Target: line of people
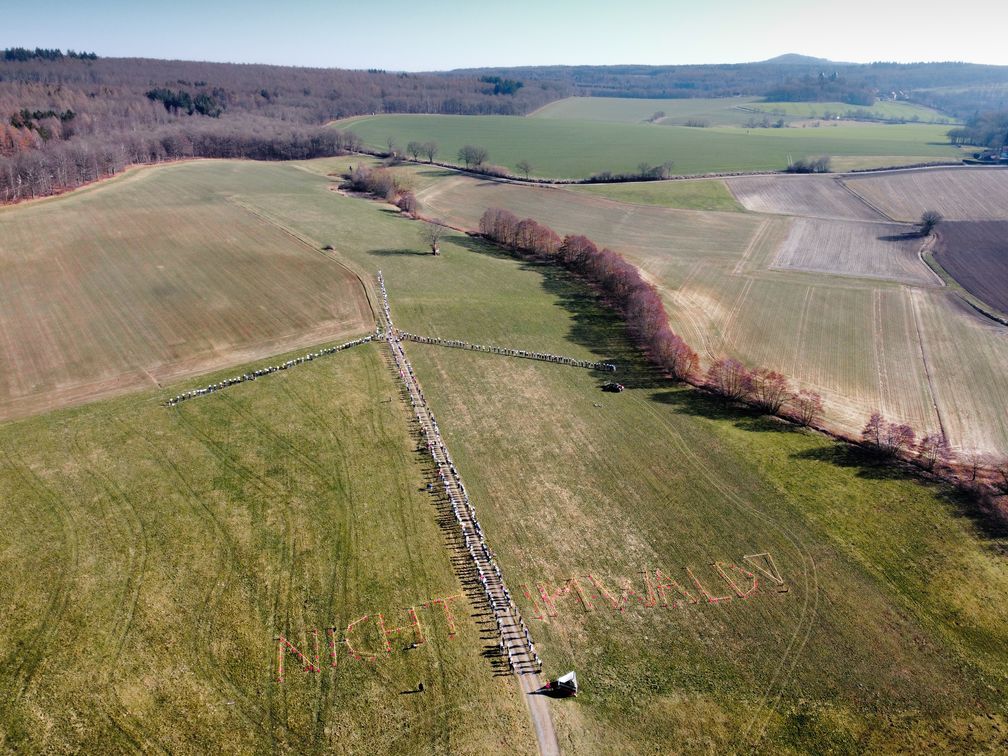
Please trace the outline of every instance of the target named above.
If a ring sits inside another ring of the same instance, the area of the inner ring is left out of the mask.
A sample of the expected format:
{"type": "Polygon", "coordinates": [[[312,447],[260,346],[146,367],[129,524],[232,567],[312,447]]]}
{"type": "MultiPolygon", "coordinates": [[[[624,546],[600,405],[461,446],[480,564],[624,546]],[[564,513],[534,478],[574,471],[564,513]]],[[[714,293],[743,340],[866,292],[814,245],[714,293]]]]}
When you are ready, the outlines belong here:
{"type": "Polygon", "coordinates": [[[406,332],[400,331],[398,335],[403,339],[425,344],[432,344],[442,346],[543,361],[602,371],[615,372],[616,368],[615,364],[604,362],[593,362],[560,355],[469,343],[465,341],[422,336],[406,332]]]}
{"type": "Polygon", "coordinates": [[[422,389],[392,325],[391,314],[383,278],[379,270],[378,275],[387,323],[386,334],[401,377],[407,387],[413,409],[426,441],[427,447],[438,473],[440,482],[450,501],[453,514],[462,534],[464,545],[472,561],[482,589],[497,623],[502,656],[506,652],[511,671],[542,671],[542,661],[536,652],[529,633],[503,580],[500,568],[484,536],[483,529],[458,470],[442,438],[434,415],[426,401],[422,389]],[[533,669],[519,670],[521,651],[516,653],[505,635],[504,620],[510,612],[524,635],[525,654],[531,661],[533,669]]]}
{"type": "Polygon", "coordinates": [[[346,349],[351,347],[370,342],[381,337],[377,330],[374,335],[365,336],[336,346],[325,348],[315,352],[310,352],[300,357],[294,358],[283,363],[262,368],[215,383],[188,391],[164,402],[165,406],[174,406],[185,400],[213,393],[237,384],[253,380],[266,375],[285,370],[346,349]]]}

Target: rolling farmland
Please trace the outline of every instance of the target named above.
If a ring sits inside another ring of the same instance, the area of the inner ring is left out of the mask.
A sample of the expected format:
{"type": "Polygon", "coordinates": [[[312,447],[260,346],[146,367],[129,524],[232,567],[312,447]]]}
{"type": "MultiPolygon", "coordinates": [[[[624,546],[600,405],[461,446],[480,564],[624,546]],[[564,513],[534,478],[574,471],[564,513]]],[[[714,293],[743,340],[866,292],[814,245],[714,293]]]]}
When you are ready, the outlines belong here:
{"type": "MultiPolygon", "coordinates": [[[[563,747],[576,752],[795,750],[996,750],[1006,727],[1006,644],[1008,572],[994,536],[972,520],[953,492],[903,476],[823,437],[732,409],[656,376],[629,345],[623,328],[590,292],[556,269],[517,261],[467,236],[449,235],[437,257],[424,253],[419,225],[377,203],[329,192],[332,160],[300,166],[197,163],[182,178],[171,169],[150,172],[155,186],[224,184],[233,170],[239,207],[286,236],[334,246],[332,266],[384,274],[399,325],[413,332],[616,361],[628,390],[616,396],[599,392],[604,375],[557,365],[413,344],[406,346],[550,675],[576,668],[584,688],[576,701],[551,703],[563,747]],[[749,554],[759,583],[745,598],[728,586],[715,562],[742,586],[749,554]]],[[[474,604],[460,606],[453,640],[442,614],[422,609],[426,643],[409,649],[409,630],[374,664],[339,652],[338,666],[307,674],[290,654],[284,682],[276,681],[276,634],[288,634],[307,647],[309,627],[322,627],[322,660],[329,663],[325,631],[377,613],[402,625],[406,607],[461,591],[443,521],[423,486],[429,475],[382,345],[374,344],[169,409],[157,401],[230,372],[0,425],[0,513],[8,524],[0,540],[0,587],[11,600],[2,622],[0,685],[6,699],[0,741],[11,750],[188,750],[195,741],[214,751],[531,752],[535,743],[516,684],[483,656],[494,642],[474,604]]],[[[891,379],[916,370],[903,352],[916,315],[929,323],[930,293],[909,306],[904,286],[768,268],[794,220],[777,216],[643,208],[560,190],[500,195],[634,240],[631,256],[662,284],[666,297],[709,298],[697,311],[669,307],[675,316],[709,317],[729,345],[809,369],[809,380],[879,392],[876,365],[892,360],[891,379]],[[881,356],[869,330],[877,325],[891,354],[881,356]]],[[[502,184],[428,175],[428,206],[459,198],[461,219],[502,184]]]]}
{"type": "Polygon", "coordinates": [[[894,220],[908,222],[916,222],[924,210],[936,210],[949,220],[1008,220],[1008,168],[963,167],[951,169],[931,169],[863,176],[847,176],[843,183],[894,220]]]}
{"type": "Polygon", "coordinates": [[[750,364],[779,370],[825,398],[829,423],[842,432],[858,435],[868,415],[877,409],[924,432],[941,429],[944,416],[959,413],[976,421],[944,424],[950,441],[957,449],[993,452],[1008,449],[1008,435],[994,408],[1008,404],[1008,374],[997,371],[1005,338],[997,329],[973,328],[971,311],[950,305],[941,284],[916,254],[922,240],[905,236],[913,227],[889,223],[831,177],[810,176],[747,177],[728,180],[736,197],[773,215],[695,212],[623,204],[557,188],[537,188],[457,176],[436,181],[419,194],[427,213],[472,230],[485,207],[502,207],[549,224],[562,233],[582,233],[622,253],[658,285],[665,299],[672,326],[708,361],[727,354],[750,364]],[[977,361],[978,373],[954,370],[962,390],[955,396],[939,390],[936,340],[945,343],[948,328],[962,328],[975,348],[965,364],[977,361]]]}
{"type": "Polygon", "coordinates": [[[368,344],[290,372],[168,409],[150,391],[0,426],[0,511],[6,524],[0,540],[0,586],[3,592],[0,686],[5,700],[0,737],[5,750],[41,752],[209,751],[227,753],[262,751],[415,753],[435,751],[530,751],[535,741],[515,687],[483,658],[484,641],[465,598],[454,600],[456,635],[450,638],[444,612],[424,602],[461,593],[432,498],[421,491],[426,471],[415,454],[404,405],[378,346],[368,344]],[[312,628],[320,630],[322,674],[305,673],[295,655],[288,655],[283,683],[277,680],[277,634],[312,654],[312,628]],[[416,607],[427,643],[406,653],[412,632],[393,635],[394,650],[386,654],[374,624],[379,612],[391,628],[404,624],[409,606],[416,607]],[[357,653],[379,653],[377,661],[356,660],[341,641],[330,654],[328,627],[344,628],[365,614],[370,617],[353,636],[357,653]],[[424,695],[403,695],[424,680],[424,695]]]}
{"type": "Polygon", "coordinates": [[[905,101],[877,101],[870,106],[836,102],[766,102],[760,101],[746,106],[769,115],[796,118],[821,119],[830,114],[834,117],[846,118],[849,113],[855,114],[859,117],[866,113],[870,118],[885,119],[901,119],[914,122],[948,124],[957,123],[956,119],[930,108],[905,101]]]}
{"type": "Polygon", "coordinates": [[[895,224],[862,223],[808,218],[796,218],[787,239],[779,249],[771,267],[867,278],[887,279],[922,286],[935,286],[939,280],[921,260],[918,253],[923,240],[912,228],[895,224]]]}
{"type": "Polygon", "coordinates": [[[846,189],[838,179],[830,176],[804,175],[788,175],[784,176],[751,176],[727,178],[725,182],[737,200],[748,210],[756,212],[842,220],[871,221],[885,220],[884,216],[846,189]]]}
{"type": "Polygon", "coordinates": [[[690,175],[730,171],[771,171],[785,169],[791,159],[825,154],[855,162],[858,166],[903,164],[954,159],[966,153],[946,143],[946,127],[927,125],[840,124],[822,128],[746,129],[734,126],[699,128],[672,126],[657,128],[650,124],[497,116],[376,115],[336,121],[335,126],[354,130],[370,148],[387,150],[387,138],[402,146],[411,141],[436,141],[440,146],[440,159],[452,162],[463,145],[480,145],[489,151],[488,161],[514,171],[518,161],[529,160],[533,177],[582,178],[604,171],[622,173],[635,172],[642,161],[657,166],[671,159],[676,174],[690,175]]]}
{"type": "Polygon", "coordinates": [[[202,163],[133,172],[120,179],[60,198],[0,210],[0,299],[0,363],[9,367],[0,372],[0,417],[18,416],[111,393],[134,390],[286,350],[367,333],[374,322],[362,285],[351,271],[241,206],[240,193],[254,191],[262,176],[236,163],[202,163]]]}
{"type": "Polygon", "coordinates": [[[758,99],[749,97],[725,98],[652,99],[589,97],[570,97],[550,103],[530,114],[529,118],[611,122],[622,123],[641,123],[651,118],[658,111],[666,114],[655,123],[663,125],[684,125],[688,121],[701,121],[711,125],[741,125],[754,117],[752,113],[741,109],[757,107],[758,99]]]}
{"type": "Polygon", "coordinates": [[[944,269],[974,296],[1003,313],[1008,312],[1008,221],[984,221],[962,222],[944,222],[938,229],[939,242],[935,251],[935,257],[944,269]]]}

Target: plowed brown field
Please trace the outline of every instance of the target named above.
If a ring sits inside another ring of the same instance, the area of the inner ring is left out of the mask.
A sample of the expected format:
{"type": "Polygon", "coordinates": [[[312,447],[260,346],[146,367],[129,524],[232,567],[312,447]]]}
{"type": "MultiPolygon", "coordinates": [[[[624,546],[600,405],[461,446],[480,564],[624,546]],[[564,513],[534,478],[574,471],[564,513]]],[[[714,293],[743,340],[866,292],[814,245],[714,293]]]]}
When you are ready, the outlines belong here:
{"type": "Polygon", "coordinates": [[[1008,313],[1008,221],[977,221],[973,222],[951,222],[942,224],[938,230],[939,242],[935,251],[935,257],[946,271],[974,296],[1003,313],[1008,313]]]}

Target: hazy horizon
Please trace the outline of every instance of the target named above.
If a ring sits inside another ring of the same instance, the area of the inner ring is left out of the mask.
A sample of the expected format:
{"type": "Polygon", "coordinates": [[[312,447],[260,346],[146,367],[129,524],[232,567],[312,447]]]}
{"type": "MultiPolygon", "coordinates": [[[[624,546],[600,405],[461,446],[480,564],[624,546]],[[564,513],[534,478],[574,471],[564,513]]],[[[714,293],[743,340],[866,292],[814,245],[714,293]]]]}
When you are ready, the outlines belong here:
{"type": "Polygon", "coordinates": [[[354,4],[299,0],[280,7],[255,0],[208,3],[180,0],[169,10],[114,0],[101,0],[87,5],[53,0],[44,16],[24,5],[8,8],[0,35],[0,47],[44,47],[92,51],[103,57],[132,57],[331,68],[377,68],[399,71],[440,71],[463,68],[565,65],[690,65],[758,62],[789,52],[848,63],[949,61],[1008,66],[1008,51],[997,23],[977,24],[961,35],[949,35],[946,14],[916,4],[910,11],[901,3],[850,0],[840,14],[797,0],[776,0],[760,5],[734,0],[703,6],[646,0],[628,0],[615,8],[598,0],[548,4],[516,0],[496,14],[451,0],[433,0],[423,5],[391,0],[378,10],[354,4]]]}

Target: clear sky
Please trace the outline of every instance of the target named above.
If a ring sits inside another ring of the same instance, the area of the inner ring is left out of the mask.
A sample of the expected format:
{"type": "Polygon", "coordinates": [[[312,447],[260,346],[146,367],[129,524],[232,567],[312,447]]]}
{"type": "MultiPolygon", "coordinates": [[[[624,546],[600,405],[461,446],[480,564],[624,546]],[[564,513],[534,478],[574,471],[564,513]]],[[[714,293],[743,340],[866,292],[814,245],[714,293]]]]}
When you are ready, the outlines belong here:
{"type": "Polygon", "coordinates": [[[790,52],[852,62],[957,60],[1008,65],[1008,1],[986,0],[952,4],[935,0],[498,0],[355,0],[177,0],[155,3],[150,0],[48,0],[42,4],[4,0],[0,18],[0,46],[55,47],[93,51],[104,57],[147,57],[333,67],[421,71],[465,67],[558,64],[669,64],[755,61],[790,52]]]}

